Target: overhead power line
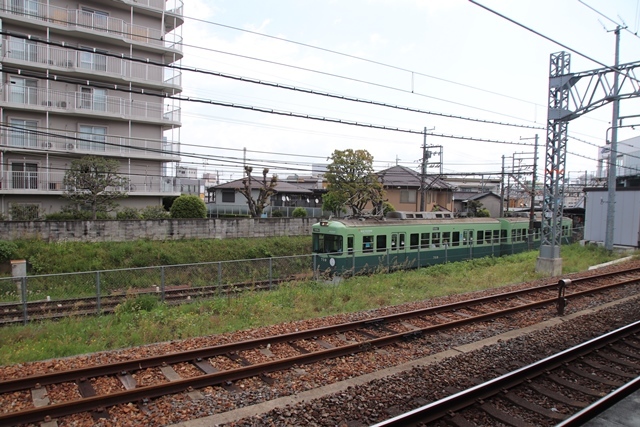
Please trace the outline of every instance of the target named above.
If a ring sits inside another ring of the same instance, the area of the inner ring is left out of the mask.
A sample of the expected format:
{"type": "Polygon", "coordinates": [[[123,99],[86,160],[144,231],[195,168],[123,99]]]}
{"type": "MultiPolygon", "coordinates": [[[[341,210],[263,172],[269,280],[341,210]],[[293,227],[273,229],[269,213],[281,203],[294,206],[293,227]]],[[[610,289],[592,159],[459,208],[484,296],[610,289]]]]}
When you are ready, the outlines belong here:
{"type": "MultiPolygon", "coordinates": [[[[89,87],[109,88],[116,91],[153,96],[168,99],[212,105],[258,112],[282,116],[301,118],[310,120],[354,126],[365,128],[398,132],[414,134],[424,135],[424,131],[368,123],[328,117],[248,105],[178,95],[171,95],[164,93],[135,88],[128,88],[117,85],[109,84],[82,79],[76,79],[58,75],[41,73],[10,67],[4,67],[4,71],[8,73],[14,73],[26,76],[75,84],[80,84],[89,87]]],[[[515,142],[454,135],[428,132],[427,135],[439,137],[472,141],[495,143],[511,145],[532,145],[529,143],[515,142]]]]}
{"type": "MultiPolygon", "coordinates": [[[[99,52],[100,55],[111,57],[124,60],[174,69],[182,71],[186,71],[218,77],[275,88],[336,99],[365,104],[441,117],[503,126],[543,130],[543,127],[510,123],[462,116],[431,111],[410,107],[398,105],[328,92],[318,91],[311,89],[257,79],[198,68],[174,64],[165,64],[161,62],[104,52],[99,52]]],[[[95,49],[89,48],[71,46],[61,42],[56,42],[37,39],[32,39],[29,35],[17,34],[0,30],[0,35],[9,35],[13,37],[32,40],[38,43],[49,45],[82,52],[96,53],[95,49]]],[[[451,101],[429,96],[432,98],[448,102],[453,102],[451,101]]],[[[392,88],[388,86],[380,85],[381,87],[392,88]]],[[[466,107],[470,106],[463,104],[458,104],[466,107]]],[[[484,112],[489,110],[480,109],[484,112]]]]}

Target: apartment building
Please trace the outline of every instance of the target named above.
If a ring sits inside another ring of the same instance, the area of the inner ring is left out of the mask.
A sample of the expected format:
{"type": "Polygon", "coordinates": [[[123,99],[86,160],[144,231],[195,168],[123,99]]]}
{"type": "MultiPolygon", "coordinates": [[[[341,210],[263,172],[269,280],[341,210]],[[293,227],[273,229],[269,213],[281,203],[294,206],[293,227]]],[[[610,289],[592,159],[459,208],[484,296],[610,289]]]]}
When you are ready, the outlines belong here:
{"type": "Polygon", "coordinates": [[[181,73],[165,65],[179,63],[182,57],[181,29],[183,14],[182,0],[80,0],[0,0],[1,65],[0,77],[0,214],[9,215],[13,204],[25,205],[42,215],[60,210],[65,204],[63,178],[72,160],[89,155],[105,156],[120,161],[120,175],[129,178],[128,197],[119,202],[121,206],[142,207],[161,204],[162,197],[181,194],[175,184],[175,164],[179,161],[181,120],[179,103],[168,96],[181,92],[181,73]]]}

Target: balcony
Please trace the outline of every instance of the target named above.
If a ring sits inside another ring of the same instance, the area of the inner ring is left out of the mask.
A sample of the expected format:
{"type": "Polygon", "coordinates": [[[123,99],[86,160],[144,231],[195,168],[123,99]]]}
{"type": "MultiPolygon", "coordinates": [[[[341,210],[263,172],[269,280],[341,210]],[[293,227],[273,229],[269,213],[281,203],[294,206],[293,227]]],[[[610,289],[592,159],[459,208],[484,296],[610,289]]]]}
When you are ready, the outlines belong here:
{"type": "Polygon", "coordinates": [[[180,70],[108,56],[97,52],[83,52],[67,49],[53,47],[37,42],[14,37],[3,37],[1,54],[3,63],[14,63],[18,65],[29,65],[46,68],[59,67],[95,78],[95,73],[99,73],[102,80],[106,81],[110,79],[116,82],[130,81],[162,88],[170,87],[177,89],[181,88],[182,76],[180,70]]]}
{"type": "MultiPolygon", "coordinates": [[[[67,189],[64,184],[64,172],[57,171],[3,171],[0,175],[0,194],[19,194],[46,195],[59,196],[67,189]]],[[[175,178],[145,175],[145,176],[121,174],[120,175],[129,179],[129,185],[125,188],[118,188],[114,190],[127,192],[131,196],[148,196],[180,193],[177,188],[173,183],[175,178]]]]}
{"type": "MultiPolygon", "coordinates": [[[[5,14],[30,20],[44,21],[72,30],[87,32],[96,32],[110,37],[178,52],[182,53],[182,37],[174,32],[164,33],[160,29],[156,29],[133,24],[120,19],[76,9],[62,8],[31,0],[0,0],[0,16],[5,14]]],[[[155,0],[145,0],[150,3],[155,0]]]]}
{"type": "Polygon", "coordinates": [[[4,84],[1,91],[0,105],[12,108],[22,108],[30,110],[38,110],[87,116],[92,116],[125,120],[130,120],[179,126],[181,117],[180,108],[155,102],[149,102],[105,95],[106,89],[90,88],[86,91],[76,92],[62,92],[10,84],[4,84]]]}
{"type": "Polygon", "coordinates": [[[49,131],[45,129],[23,129],[18,128],[0,131],[0,148],[9,148],[13,150],[24,150],[29,152],[40,151],[55,153],[72,153],[84,155],[117,156],[132,158],[139,158],[162,161],[179,161],[179,143],[173,141],[133,138],[110,135],[101,135],[72,132],[49,131]]]}

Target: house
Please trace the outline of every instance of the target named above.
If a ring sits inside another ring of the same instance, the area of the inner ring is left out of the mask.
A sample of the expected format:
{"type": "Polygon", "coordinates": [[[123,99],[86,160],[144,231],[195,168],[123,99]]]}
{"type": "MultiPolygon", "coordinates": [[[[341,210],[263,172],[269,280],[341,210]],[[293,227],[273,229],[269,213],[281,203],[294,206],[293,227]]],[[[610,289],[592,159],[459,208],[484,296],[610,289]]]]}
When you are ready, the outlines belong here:
{"type": "MultiPolygon", "coordinates": [[[[640,172],[640,136],[617,142],[616,167],[616,176],[637,176],[640,172]]],[[[605,179],[608,175],[608,167],[611,155],[610,150],[610,146],[607,145],[599,149],[598,159],[597,176],[605,179]]]]}
{"type": "MultiPolygon", "coordinates": [[[[275,193],[271,197],[263,215],[272,216],[279,211],[281,216],[290,216],[294,208],[299,207],[307,208],[307,216],[321,216],[322,200],[314,195],[313,191],[295,184],[279,180],[275,188],[275,193]]],[[[248,215],[249,211],[246,197],[238,191],[244,187],[243,178],[208,188],[207,205],[209,215],[215,217],[233,215],[248,215]]],[[[252,196],[255,201],[259,194],[259,178],[254,178],[252,189],[252,196]]]]}
{"type": "Polygon", "coordinates": [[[464,216],[467,214],[469,202],[474,201],[480,202],[483,208],[487,209],[489,212],[491,217],[496,218],[501,216],[500,213],[501,204],[499,195],[491,191],[482,193],[468,192],[462,192],[456,191],[454,194],[454,211],[464,216]]]}
{"type": "Polygon", "coordinates": [[[420,210],[421,188],[422,181],[419,173],[407,167],[397,165],[376,173],[381,180],[386,193],[386,198],[391,205],[398,211],[429,211],[440,210],[453,211],[453,187],[438,177],[426,175],[425,180],[425,208],[420,210]]]}
{"type": "Polygon", "coordinates": [[[175,186],[173,166],[179,159],[180,103],[169,96],[181,92],[181,72],[164,66],[180,61],[183,56],[181,30],[184,21],[181,0],[151,0],[140,2],[135,0],[70,2],[59,0],[13,0],[0,9],[0,20],[3,32],[0,56],[3,95],[0,99],[0,112],[3,128],[0,134],[0,214],[10,214],[14,205],[39,217],[44,214],[58,211],[65,205],[63,179],[72,161],[87,155],[100,156],[118,160],[120,175],[128,178],[130,184],[124,189],[130,197],[121,201],[120,205],[138,208],[161,204],[163,196],[177,196],[181,193],[175,186]]]}

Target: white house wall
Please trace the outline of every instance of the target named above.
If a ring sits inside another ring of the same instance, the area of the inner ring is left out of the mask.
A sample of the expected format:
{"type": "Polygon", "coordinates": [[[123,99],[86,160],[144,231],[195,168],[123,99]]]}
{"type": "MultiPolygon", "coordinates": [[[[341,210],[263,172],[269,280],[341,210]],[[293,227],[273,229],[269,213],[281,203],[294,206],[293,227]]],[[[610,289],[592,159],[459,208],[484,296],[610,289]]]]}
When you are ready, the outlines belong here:
{"type": "MultiPolygon", "coordinates": [[[[633,190],[631,191],[617,191],[614,221],[613,245],[638,247],[640,239],[640,190],[633,190]]],[[[608,192],[604,189],[600,191],[594,190],[587,190],[587,195],[585,213],[585,220],[584,239],[588,241],[604,242],[606,235],[607,209],[608,192]]]]}

